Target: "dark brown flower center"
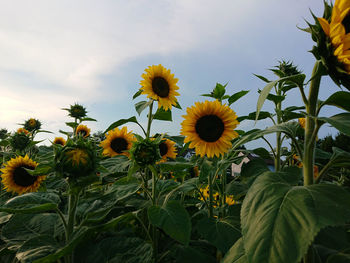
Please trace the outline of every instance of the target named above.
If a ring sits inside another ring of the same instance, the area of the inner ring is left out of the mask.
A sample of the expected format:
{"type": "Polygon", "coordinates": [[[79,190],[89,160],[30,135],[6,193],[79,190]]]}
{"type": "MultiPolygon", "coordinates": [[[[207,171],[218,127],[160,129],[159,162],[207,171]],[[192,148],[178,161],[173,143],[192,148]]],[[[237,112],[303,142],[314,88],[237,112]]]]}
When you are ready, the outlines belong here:
{"type": "Polygon", "coordinates": [[[168,151],[168,147],[166,143],[165,142],[161,142],[159,145],[160,155],[162,156],[166,155],[168,151]]]}
{"type": "Polygon", "coordinates": [[[169,93],[169,85],[167,81],[162,77],[155,77],[152,81],[152,89],[158,96],[163,98],[168,97],[169,93]]]}
{"type": "Polygon", "coordinates": [[[201,139],[207,142],[214,142],[218,140],[220,138],[224,131],[224,124],[223,122],[218,116],[214,115],[207,115],[198,119],[195,126],[196,132],[201,139]]]}
{"type": "Polygon", "coordinates": [[[30,175],[24,168],[34,170],[34,167],[27,165],[23,165],[25,166],[21,166],[14,169],[13,174],[13,179],[15,184],[23,187],[27,187],[33,185],[36,181],[38,177],[30,175]]]}
{"type": "Polygon", "coordinates": [[[343,20],[342,23],[345,29],[346,33],[346,34],[350,32],[350,11],[343,20]]]}
{"type": "Polygon", "coordinates": [[[128,142],[127,143],[126,139],[122,138],[116,138],[112,140],[110,146],[112,149],[114,151],[119,154],[126,150],[127,150],[128,142]]]}

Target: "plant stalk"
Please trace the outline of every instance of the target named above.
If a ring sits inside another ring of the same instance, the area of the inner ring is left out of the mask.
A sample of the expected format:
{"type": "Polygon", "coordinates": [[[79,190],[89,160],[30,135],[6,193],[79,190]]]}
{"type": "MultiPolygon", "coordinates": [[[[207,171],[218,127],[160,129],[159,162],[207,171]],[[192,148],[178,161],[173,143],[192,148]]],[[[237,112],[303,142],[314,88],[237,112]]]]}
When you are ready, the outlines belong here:
{"type": "Polygon", "coordinates": [[[152,102],[149,106],[148,120],[147,129],[146,138],[148,139],[150,137],[150,133],[152,120],[152,116],[153,104],[153,100],[152,102]]]}

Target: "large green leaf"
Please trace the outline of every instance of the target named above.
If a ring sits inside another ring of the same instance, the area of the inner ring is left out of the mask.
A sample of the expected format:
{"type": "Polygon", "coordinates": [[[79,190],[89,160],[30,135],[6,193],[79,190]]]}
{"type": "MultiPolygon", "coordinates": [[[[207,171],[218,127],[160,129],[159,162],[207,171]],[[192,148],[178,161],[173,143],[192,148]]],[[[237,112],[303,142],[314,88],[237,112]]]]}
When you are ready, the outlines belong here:
{"type": "Polygon", "coordinates": [[[59,245],[55,239],[52,236],[48,235],[39,235],[41,236],[36,236],[30,239],[23,243],[23,244],[18,250],[16,254],[16,258],[21,262],[26,263],[30,263],[37,259],[39,259],[51,254],[55,252],[59,249],[59,245]]]}
{"type": "Polygon", "coordinates": [[[174,258],[175,258],[175,261],[165,261],[163,262],[185,263],[215,263],[217,262],[210,252],[211,252],[207,247],[200,243],[196,246],[193,245],[195,244],[191,244],[191,246],[183,246],[176,244],[173,248],[172,246],[171,253],[172,253],[174,258]]]}
{"type": "Polygon", "coordinates": [[[241,236],[240,226],[235,224],[236,222],[231,220],[228,218],[221,219],[219,220],[205,217],[199,221],[197,227],[198,232],[201,236],[212,244],[217,248],[225,254],[231,247],[241,236]]]}
{"type": "Polygon", "coordinates": [[[17,214],[12,217],[11,218],[6,225],[3,226],[1,234],[1,238],[6,241],[9,242],[21,243],[31,238],[44,234],[54,236],[57,227],[61,222],[57,214],[49,213],[44,213],[40,214],[17,214]]]}
{"type": "Polygon", "coordinates": [[[141,186],[141,184],[136,178],[132,177],[125,177],[116,181],[106,192],[106,194],[107,194],[113,193],[113,195],[116,201],[118,201],[124,199],[137,192],[141,186]]]}
{"type": "Polygon", "coordinates": [[[32,193],[29,193],[22,195],[17,196],[9,200],[1,207],[0,206],[0,211],[11,213],[38,213],[46,211],[55,210],[60,202],[59,196],[53,193],[41,192],[36,192],[32,193]]]}
{"type": "Polygon", "coordinates": [[[152,245],[151,243],[137,237],[133,237],[122,235],[107,237],[99,241],[93,239],[90,243],[82,245],[75,253],[75,263],[108,263],[112,262],[143,263],[152,263],[152,245]],[[90,253],[86,253],[87,250],[90,253]]]}
{"type": "Polygon", "coordinates": [[[257,102],[256,119],[257,120],[261,109],[270,92],[272,89],[277,83],[287,81],[292,82],[298,85],[298,86],[302,86],[305,79],[305,75],[303,74],[299,74],[291,76],[281,78],[275,81],[270,82],[265,86],[261,92],[257,102]]]}
{"type": "Polygon", "coordinates": [[[283,172],[277,173],[267,172],[257,178],[249,190],[243,203],[241,212],[242,224],[242,230],[244,245],[248,262],[271,263],[295,263],[299,262],[307,250],[317,233],[324,227],[331,226],[341,225],[350,220],[350,194],[341,187],[336,185],[328,184],[320,184],[308,186],[295,186],[299,180],[299,174],[283,172]]]}
{"type": "Polygon", "coordinates": [[[111,130],[115,128],[130,122],[137,123],[137,120],[135,116],[133,116],[127,119],[121,119],[113,123],[106,129],[104,133],[106,133],[111,130]]]}
{"type": "Polygon", "coordinates": [[[318,118],[319,120],[324,121],[330,124],[341,132],[349,136],[350,136],[350,113],[342,113],[338,114],[328,118],[324,117],[318,118]]]}
{"type": "Polygon", "coordinates": [[[345,110],[348,111],[350,111],[350,102],[349,104],[350,98],[350,92],[342,91],[338,91],[331,95],[327,100],[323,102],[323,105],[332,105],[345,110]]]}
{"type": "Polygon", "coordinates": [[[156,226],[160,228],[171,237],[184,245],[188,245],[190,239],[191,229],[191,224],[190,217],[186,210],[180,202],[175,200],[169,200],[163,207],[155,205],[148,208],[148,216],[151,223],[156,226]]]}
{"type": "Polygon", "coordinates": [[[172,121],[172,113],[170,109],[166,110],[165,110],[161,107],[162,108],[158,108],[156,112],[153,116],[153,119],[161,120],[166,121],[172,121]]]}
{"type": "Polygon", "coordinates": [[[236,242],[225,255],[224,259],[223,259],[222,263],[246,263],[248,262],[245,254],[244,247],[243,239],[241,238],[236,241],[236,242]]]}

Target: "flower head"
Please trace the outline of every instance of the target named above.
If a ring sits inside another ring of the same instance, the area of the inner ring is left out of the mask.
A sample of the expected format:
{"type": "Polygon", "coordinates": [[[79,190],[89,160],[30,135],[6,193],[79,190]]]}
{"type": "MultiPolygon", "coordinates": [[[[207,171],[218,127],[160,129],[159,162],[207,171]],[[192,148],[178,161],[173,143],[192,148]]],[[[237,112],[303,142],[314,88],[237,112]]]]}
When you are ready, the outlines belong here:
{"type": "Polygon", "coordinates": [[[201,156],[207,155],[209,157],[219,156],[222,154],[226,153],[231,146],[231,140],[239,136],[235,129],[239,123],[235,112],[227,106],[222,104],[217,100],[212,102],[208,101],[195,103],[195,105],[187,109],[187,115],[183,116],[185,119],[182,123],[181,135],[186,136],[184,143],[191,142],[189,146],[191,148],[195,148],[197,154],[201,156]]]}
{"type": "Polygon", "coordinates": [[[41,127],[41,122],[38,120],[33,118],[29,118],[31,119],[26,120],[24,124],[24,128],[30,132],[37,130],[39,130],[41,127]]]}
{"type": "Polygon", "coordinates": [[[134,136],[131,131],[129,132],[127,131],[127,127],[123,127],[122,129],[115,128],[107,133],[106,135],[106,139],[101,142],[100,144],[103,149],[103,155],[113,157],[117,155],[124,155],[128,157],[129,155],[129,151],[134,141],[136,140],[134,136]]]}
{"type": "Polygon", "coordinates": [[[342,85],[350,90],[350,2],[347,0],[336,0],[334,6],[330,5],[325,1],[325,7],[323,17],[319,18],[315,17],[316,25],[308,25],[311,27],[308,29],[311,34],[313,39],[318,44],[313,48],[312,52],[318,60],[321,60],[326,70],[329,75],[337,85],[342,85]]]}
{"type": "Polygon", "coordinates": [[[79,104],[75,103],[74,105],[70,105],[70,107],[69,109],[65,108],[64,110],[67,110],[69,114],[67,114],[71,117],[79,119],[86,117],[87,112],[86,109],[86,108],[79,104]]]}
{"type": "Polygon", "coordinates": [[[168,157],[169,158],[175,159],[177,154],[176,151],[175,144],[176,143],[168,139],[162,139],[159,145],[160,154],[162,158],[160,162],[166,162],[168,157]]]}
{"type": "Polygon", "coordinates": [[[53,144],[64,146],[66,142],[66,140],[62,137],[56,137],[53,142],[53,144]]]}
{"type": "Polygon", "coordinates": [[[144,140],[134,142],[132,147],[130,150],[130,155],[132,160],[140,166],[143,167],[149,165],[153,165],[158,162],[161,158],[159,146],[159,141],[155,140],[148,139],[144,139],[144,140]]]}
{"type": "Polygon", "coordinates": [[[90,134],[91,129],[89,128],[85,125],[78,125],[76,129],[76,134],[77,136],[81,136],[85,138],[87,138],[90,134]]]}
{"type": "Polygon", "coordinates": [[[166,110],[171,109],[173,105],[176,105],[177,101],[176,96],[180,95],[176,90],[180,89],[176,84],[179,80],[176,78],[174,78],[174,74],[171,74],[170,70],[165,68],[160,64],[158,66],[154,65],[150,66],[146,69],[145,68],[146,73],[142,74],[142,79],[140,83],[142,92],[142,94],[146,94],[148,98],[152,98],[154,100],[158,101],[158,108],[162,107],[166,110]]]}
{"type": "Polygon", "coordinates": [[[2,173],[1,177],[2,179],[2,183],[7,191],[16,193],[20,195],[24,193],[37,191],[40,186],[41,182],[45,179],[45,176],[33,176],[25,169],[34,170],[38,164],[27,156],[23,156],[25,157],[20,156],[13,158],[5,164],[4,168],[0,169],[2,173]]]}
{"type": "Polygon", "coordinates": [[[10,139],[10,144],[13,149],[18,150],[23,150],[29,145],[31,140],[30,139],[28,135],[28,132],[27,135],[24,131],[22,132],[18,132],[12,135],[10,139]]]}

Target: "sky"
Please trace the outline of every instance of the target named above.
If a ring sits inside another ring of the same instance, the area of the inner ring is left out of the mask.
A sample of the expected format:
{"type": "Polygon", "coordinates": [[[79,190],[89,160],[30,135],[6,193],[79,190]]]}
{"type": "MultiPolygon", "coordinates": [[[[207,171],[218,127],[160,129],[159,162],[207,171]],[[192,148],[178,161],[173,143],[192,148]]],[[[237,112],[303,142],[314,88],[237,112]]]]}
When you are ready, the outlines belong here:
{"type": "MultiPolygon", "coordinates": [[[[243,1],[231,0],[98,0],[63,0],[9,1],[1,0],[0,19],[0,126],[14,132],[26,119],[35,118],[42,122],[42,129],[50,131],[54,134],[40,134],[37,139],[47,139],[42,143],[47,144],[56,136],[62,136],[58,130],[69,130],[65,123],[71,120],[63,109],[79,102],[87,108],[89,117],[96,118],[98,122],[86,122],[93,132],[103,131],[111,124],[120,119],[136,116],[141,124],[146,126],[146,112],[138,116],[134,108],[136,102],[147,99],[144,95],[133,101],[132,96],[140,87],[141,76],[147,66],[162,64],[178,77],[179,94],[178,100],[183,110],[173,109],[173,122],[153,121],[152,133],[160,132],[178,136],[186,109],[196,102],[206,100],[200,94],[209,93],[217,83],[227,84],[227,93],[232,94],[241,90],[251,90],[246,96],[230,106],[240,117],[256,110],[259,89],[264,88],[264,83],[252,74],[264,75],[270,79],[275,78],[268,69],[276,65],[282,59],[292,61],[310,78],[315,59],[309,51],[313,45],[310,35],[297,28],[306,28],[305,20],[312,21],[310,9],[319,17],[323,12],[323,0],[247,0],[243,1]]],[[[323,78],[319,98],[324,99],[339,89],[329,78],[323,78]]],[[[237,129],[245,130],[269,127],[271,123],[263,121],[255,125],[253,121],[243,121],[237,129]]],[[[301,97],[296,90],[287,95],[285,106],[302,105],[301,97]]],[[[327,108],[320,113],[326,117],[337,113],[337,109],[327,108]]],[[[326,127],[320,130],[320,137],[335,132],[332,128],[326,127]]],[[[138,134],[142,132],[134,124],[127,126],[138,134]]],[[[262,110],[272,111],[273,107],[267,101],[262,110]]]]}

